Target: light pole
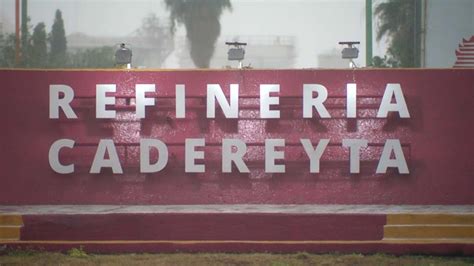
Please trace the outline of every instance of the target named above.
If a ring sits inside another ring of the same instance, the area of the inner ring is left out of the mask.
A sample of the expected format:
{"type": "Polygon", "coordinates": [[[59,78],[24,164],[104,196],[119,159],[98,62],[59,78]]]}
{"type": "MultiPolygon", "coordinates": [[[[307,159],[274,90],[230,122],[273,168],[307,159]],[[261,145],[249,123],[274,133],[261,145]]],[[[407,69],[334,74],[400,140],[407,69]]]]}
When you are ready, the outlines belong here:
{"type": "Polygon", "coordinates": [[[15,0],[15,65],[16,67],[19,65],[20,61],[20,0],[15,0]]]}
{"type": "Polygon", "coordinates": [[[372,0],[366,0],[366,66],[368,66],[372,64],[373,50],[372,45],[373,47],[372,38],[373,31],[372,26],[373,28],[372,21],[372,9],[373,5],[372,4],[372,0]]]}

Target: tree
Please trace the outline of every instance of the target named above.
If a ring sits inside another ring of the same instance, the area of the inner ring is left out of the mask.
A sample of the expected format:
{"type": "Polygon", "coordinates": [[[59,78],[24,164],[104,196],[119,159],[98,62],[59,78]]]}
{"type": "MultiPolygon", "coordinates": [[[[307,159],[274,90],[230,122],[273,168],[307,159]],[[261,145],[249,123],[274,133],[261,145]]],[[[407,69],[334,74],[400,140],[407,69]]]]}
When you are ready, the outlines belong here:
{"type": "Polygon", "coordinates": [[[64,24],[61,11],[58,9],[55,14],[55,18],[49,38],[50,46],[50,62],[51,66],[56,67],[61,67],[67,65],[67,42],[65,34],[64,24]]]}
{"type": "Polygon", "coordinates": [[[158,17],[153,12],[143,19],[141,27],[136,31],[138,36],[143,40],[141,45],[145,47],[147,51],[143,53],[137,55],[137,57],[143,56],[142,60],[148,63],[147,66],[160,67],[165,60],[170,55],[174,48],[174,43],[171,32],[168,27],[162,26],[158,17]],[[147,49],[148,46],[151,49],[147,49]]]}
{"type": "Polygon", "coordinates": [[[388,56],[384,56],[383,58],[378,56],[374,56],[370,65],[373,67],[380,68],[387,68],[389,67],[394,68],[398,67],[398,62],[395,61],[391,58],[386,57],[388,56]]]}
{"type": "Polygon", "coordinates": [[[20,57],[19,67],[25,67],[25,68],[30,66],[31,44],[31,37],[30,30],[32,27],[30,23],[31,20],[29,16],[27,18],[26,16],[26,21],[25,25],[22,20],[21,31],[20,52],[21,56],[20,57]]]}
{"type": "Polygon", "coordinates": [[[29,56],[29,66],[34,67],[43,67],[47,66],[48,60],[47,45],[47,37],[45,29],[45,25],[42,21],[35,26],[31,39],[31,46],[29,56]]]}
{"type": "Polygon", "coordinates": [[[421,10],[420,0],[389,0],[386,2],[380,3],[375,10],[375,15],[378,16],[379,23],[379,29],[377,33],[377,41],[381,41],[382,37],[387,36],[389,41],[388,53],[389,59],[396,63],[394,64],[401,67],[416,67],[420,65],[420,25],[419,13],[421,10]]]}
{"type": "Polygon", "coordinates": [[[15,67],[15,45],[16,39],[15,34],[12,34],[4,35],[0,33],[0,67],[8,68],[12,68],[15,67]]]}
{"type": "Polygon", "coordinates": [[[114,47],[105,46],[101,47],[82,50],[78,51],[71,55],[71,67],[76,68],[113,68],[115,64],[114,56],[115,52],[114,47]]]}
{"type": "MultiPolygon", "coordinates": [[[[19,67],[31,67],[32,41],[32,37],[30,33],[31,26],[29,16],[26,20],[27,25],[22,25],[21,33],[20,52],[20,60],[17,64],[16,59],[16,38],[15,34],[11,34],[5,35],[0,34],[0,67],[6,67],[10,68],[19,67]]],[[[45,47],[46,50],[46,44],[45,47]]]]}
{"type": "Polygon", "coordinates": [[[173,33],[175,30],[176,24],[184,24],[187,36],[190,46],[190,55],[195,65],[200,68],[208,68],[210,64],[210,61],[215,49],[215,43],[220,34],[220,16],[225,9],[231,9],[231,5],[230,0],[165,0],[166,5],[170,12],[171,28],[173,33]]]}

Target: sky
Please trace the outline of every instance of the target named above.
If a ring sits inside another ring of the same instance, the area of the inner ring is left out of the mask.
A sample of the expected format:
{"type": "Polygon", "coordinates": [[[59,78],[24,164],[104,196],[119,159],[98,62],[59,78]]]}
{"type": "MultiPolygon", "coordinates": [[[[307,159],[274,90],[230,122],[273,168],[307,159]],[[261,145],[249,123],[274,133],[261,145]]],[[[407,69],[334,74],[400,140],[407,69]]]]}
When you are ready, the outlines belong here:
{"type": "MultiPolygon", "coordinates": [[[[304,68],[317,67],[318,54],[337,53],[343,48],[337,42],[342,41],[361,41],[359,58],[355,61],[360,65],[365,65],[365,0],[231,0],[232,6],[232,11],[225,11],[221,18],[221,37],[245,35],[254,35],[295,36],[296,48],[295,68],[304,68]]],[[[66,34],[80,32],[97,36],[126,36],[132,34],[140,26],[142,18],[150,13],[154,13],[163,20],[168,21],[168,13],[163,0],[36,0],[29,0],[28,5],[28,12],[33,26],[42,21],[49,30],[53,22],[55,10],[60,9],[64,17],[66,34]]],[[[14,0],[0,0],[0,22],[3,22],[5,31],[13,30],[14,0]]],[[[386,45],[382,42],[374,45],[374,55],[383,54],[386,45]]],[[[177,37],[185,35],[184,27],[179,27],[177,33],[177,37]]]]}

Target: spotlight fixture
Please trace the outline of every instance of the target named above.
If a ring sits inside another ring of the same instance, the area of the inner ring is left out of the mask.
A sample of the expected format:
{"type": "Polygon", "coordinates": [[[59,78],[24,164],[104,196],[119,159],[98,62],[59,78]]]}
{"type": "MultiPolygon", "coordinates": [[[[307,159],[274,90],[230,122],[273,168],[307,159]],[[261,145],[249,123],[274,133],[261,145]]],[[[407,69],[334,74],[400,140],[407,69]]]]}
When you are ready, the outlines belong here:
{"type": "Polygon", "coordinates": [[[229,48],[228,55],[228,60],[231,61],[239,61],[239,68],[242,68],[242,60],[244,59],[245,55],[245,49],[241,46],[245,46],[248,44],[246,43],[240,42],[234,41],[236,42],[225,42],[225,44],[231,46],[231,48],[229,48]]]}
{"type": "Polygon", "coordinates": [[[352,60],[358,58],[359,52],[358,48],[353,45],[360,44],[360,42],[358,41],[342,41],[344,42],[339,42],[340,45],[348,45],[342,51],[342,58],[345,59],[349,59],[349,64],[350,68],[355,68],[357,67],[354,61],[352,60]]]}
{"type": "Polygon", "coordinates": [[[115,61],[116,67],[121,68],[125,68],[130,69],[131,67],[132,55],[132,51],[130,48],[126,47],[126,43],[121,43],[115,53],[115,61]]]}

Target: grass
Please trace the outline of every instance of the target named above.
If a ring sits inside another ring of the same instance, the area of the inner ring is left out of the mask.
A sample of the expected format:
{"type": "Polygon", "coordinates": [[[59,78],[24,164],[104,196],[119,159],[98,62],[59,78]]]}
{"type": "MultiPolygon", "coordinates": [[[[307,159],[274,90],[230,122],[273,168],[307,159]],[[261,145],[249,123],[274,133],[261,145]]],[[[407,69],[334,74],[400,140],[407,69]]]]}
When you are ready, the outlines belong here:
{"type": "Polygon", "coordinates": [[[167,254],[120,254],[110,255],[88,254],[80,247],[69,250],[66,254],[58,253],[25,250],[17,251],[12,251],[0,257],[0,265],[112,265],[190,265],[195,266],[206,265],[268,265],[272,266],[303,265],[388,265],[467,265],[474,266],[474,257],[443,257],[421,256],[395,256],[380,254],[369,255],[353,254],[341,255],[343,254],[311,254],[307,253],[285,254],[272,254],[266,253],[244,254],[204,253],[191,254],[187,253],[167,254]]]}

